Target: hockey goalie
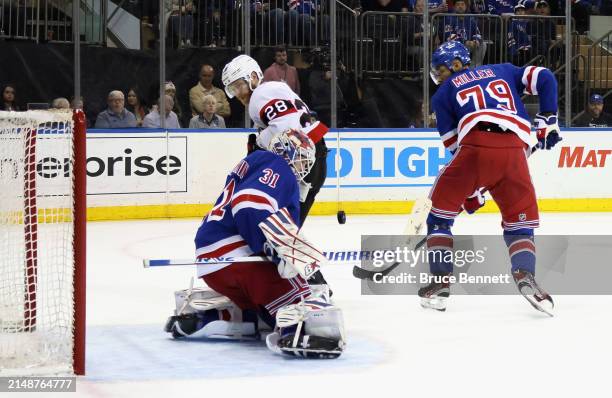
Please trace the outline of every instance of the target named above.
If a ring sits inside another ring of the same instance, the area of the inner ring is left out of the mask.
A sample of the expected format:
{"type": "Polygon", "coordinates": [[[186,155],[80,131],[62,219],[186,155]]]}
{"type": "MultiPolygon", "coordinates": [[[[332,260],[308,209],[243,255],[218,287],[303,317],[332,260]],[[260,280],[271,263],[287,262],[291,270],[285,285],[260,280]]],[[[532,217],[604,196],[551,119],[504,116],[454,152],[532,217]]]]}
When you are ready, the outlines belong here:
{"type": "Polygon", "coordinates": [[[270,261],[203,264],[198,264],[198,275],[207,284],[206,288],[191,288],[175,292],[176,306],[175,314],[168,319],[165,330],[175,338],[259,339],[264,332],[270,332],[266,337],[266,344],[273,352],[309,358],[336,358],[343,352],[345,342],[342,311],[331,302],[329,287],[325,284],[317,285],[319,269],[325,258],[300,232],[300,194],[298,185],[310,171],[315,159],[314,143],[304,134],[296,130],[287,130],[273,138],[269,151],[254,151],[236,165],[227,177],[225,186],[211,211],[206,215],[197,231],[195,241],[197,258],[266,256],[270,261]]]}

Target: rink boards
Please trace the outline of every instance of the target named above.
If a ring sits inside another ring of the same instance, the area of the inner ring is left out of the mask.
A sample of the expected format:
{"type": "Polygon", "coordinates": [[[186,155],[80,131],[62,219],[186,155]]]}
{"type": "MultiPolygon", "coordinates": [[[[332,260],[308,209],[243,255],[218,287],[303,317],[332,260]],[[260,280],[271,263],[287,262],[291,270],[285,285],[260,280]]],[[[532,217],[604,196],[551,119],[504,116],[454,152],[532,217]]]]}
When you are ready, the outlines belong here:
{"type": "MultiPolygon", "coordinates": [[[[89,220],[172,217],[200,217],[208,211],[224,186],[226,175],[245,154],[247,135],[253,131],[241,129],[209,130],[160,130],[127,129],[123,130],[88,130],[88,216],[89,220]]],[[[452,158],[443,147],[436,131],[427,129],[345,129],[328,133],[325,138],[330,151],[327,158],[328,176],[313,209],[313,214],[335,214],[340,208],[348,213],[368,214],[379,213],[404,213],[409,211],[413,200],[427,195],[440,169],[452,158]]],[[[612,129],[566,129],[562,131],[563,141],[550,151],[538,151],[528,160],[542,211],[612,211],[612,150],[612,129]]],[[[53,179],[64,178],[62,159],[54,162],[50,153],[39,170],[47,170],[40,180],[50,186],[53,179]],[[58,168],[58,173],[48,173],[54,167],[58,168]]],[[[483,211],[497,211],[490,200],[483,211]]]]}

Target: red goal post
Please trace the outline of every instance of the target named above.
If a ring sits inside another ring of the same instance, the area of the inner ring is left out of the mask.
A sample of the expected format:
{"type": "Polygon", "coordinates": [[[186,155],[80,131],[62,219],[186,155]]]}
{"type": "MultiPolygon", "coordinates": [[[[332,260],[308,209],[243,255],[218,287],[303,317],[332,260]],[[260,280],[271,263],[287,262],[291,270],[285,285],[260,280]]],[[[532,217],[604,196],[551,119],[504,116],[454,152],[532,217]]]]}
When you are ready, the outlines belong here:
{"type": "Polygon", "coordinates": [[[85,273],[86,251],[86,127],[85,116],[81,110],[57,111],[0,112],[0,265],[0,375],[85,374],[85,273]]]}

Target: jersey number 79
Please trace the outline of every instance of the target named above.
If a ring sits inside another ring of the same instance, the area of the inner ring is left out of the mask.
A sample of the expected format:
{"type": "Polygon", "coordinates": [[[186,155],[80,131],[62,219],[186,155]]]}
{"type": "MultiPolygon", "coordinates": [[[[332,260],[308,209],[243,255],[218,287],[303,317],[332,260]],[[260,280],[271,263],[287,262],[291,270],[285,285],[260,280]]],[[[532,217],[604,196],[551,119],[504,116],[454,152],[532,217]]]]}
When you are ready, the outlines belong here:
{"type": "Polygon", "coordinates": [[[457,92],[456,97],[457,102],[463,107],[469,103],[472,102],[476,110],[487,109],[487,103],[497,103],[495,107],[503,110],[516,114],[517,112],[512,92],[507,82],[500,79],[489,82],[484,90],[480,85],[476,85],[457,92]]]}

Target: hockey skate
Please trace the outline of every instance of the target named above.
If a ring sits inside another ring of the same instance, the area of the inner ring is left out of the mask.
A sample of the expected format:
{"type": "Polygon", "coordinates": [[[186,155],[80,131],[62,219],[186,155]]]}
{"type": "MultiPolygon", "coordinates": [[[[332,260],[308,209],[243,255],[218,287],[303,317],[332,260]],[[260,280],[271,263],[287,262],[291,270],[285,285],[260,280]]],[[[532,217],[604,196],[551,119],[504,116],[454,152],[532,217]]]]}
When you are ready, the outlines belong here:
{"type": "Polygon", "coordinates": [[[453,274],[435,274],[434,279],[430,284],[419,289],[418,296],[421,297],[421,306],[424,308],[434,309],[440,311],[445,311],[450,292],[450,283],[447,278],[453,274]]]}
{"type": "Polygon", "coordinates": [[[346,341],[344,334],[343,318],[341,310],[333,305],[324,302],[319,299],[310,299],[297,304],[289,305],[280,309],[276,315],[276,330],[266,337],[266,343],[269,349],[279,354],[307,358],[330,359],[339,357],[345,349],[346,341]]]}
{"type": "Polygon", "coordinates": [[[554,303],[552,297],[537,284],[532,273],[524,270],[518,269],[512,273],[515,282],[519,291],[534,308],[551,316],[553,316],[552,310],[554,309],[554,303]]]}

